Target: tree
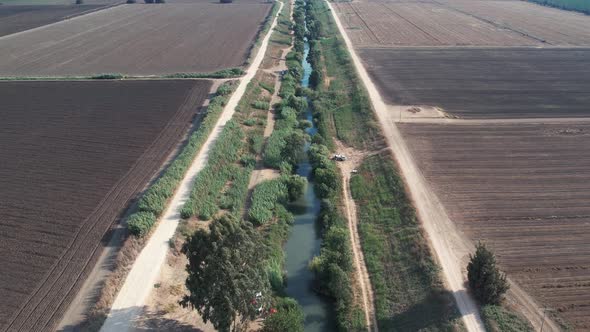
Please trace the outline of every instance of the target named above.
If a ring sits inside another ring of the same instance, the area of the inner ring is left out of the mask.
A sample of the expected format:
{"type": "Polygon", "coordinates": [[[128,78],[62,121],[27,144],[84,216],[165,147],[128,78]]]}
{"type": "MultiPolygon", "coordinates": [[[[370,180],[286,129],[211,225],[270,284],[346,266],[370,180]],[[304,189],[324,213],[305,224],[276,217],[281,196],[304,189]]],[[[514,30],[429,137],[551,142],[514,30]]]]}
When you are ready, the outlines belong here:
{"type": "Polygon", "coordinates": [[[467,267],[469,285],[475,296],[478,301],[483,304],[500,304],[504,293],[509,289],[509,285],[504,274],[500,272],[496,265],[495,255],[481,242],[477,246],[475,255],[470,255],[470,261],[467,267]]]}
{"type": "Polygon", "coordinates": [[[254,230],[251,223],[237,220],[233,217],[223,216],[211,224],[209,232],[202,229],[195,232],[187,241],[183,247],[183,251],[189,260],[187,268],[189,275],[185,282],[190,294],[183,298],[180,305],[196,309],[200,314],[205,322],[211,321],[216,329],[223,332],[230,331],[236,331],[248,320],[254,320],[258,313],[257,309],[268,305],[269,282],[264,269],[264,256],[263,241],[258,232],[254,230]],[[256,295],[260,292],[262,297],[256,295]]]}
{"type": "Polygon", "coordinates": [[[290,175],[285,177],[285,181],[287,185],[288,191],[289,201],[295,201],[301,197],[304,193],[306,189],[307,183],[307,178],[297,175],[290,175]]]}

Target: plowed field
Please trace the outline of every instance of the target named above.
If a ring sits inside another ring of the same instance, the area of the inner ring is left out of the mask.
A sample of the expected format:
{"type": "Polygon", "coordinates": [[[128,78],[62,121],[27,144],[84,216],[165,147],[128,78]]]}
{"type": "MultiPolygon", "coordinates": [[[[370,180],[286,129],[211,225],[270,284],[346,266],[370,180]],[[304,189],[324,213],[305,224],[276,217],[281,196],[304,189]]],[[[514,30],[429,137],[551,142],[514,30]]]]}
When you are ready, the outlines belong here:
{"type": "Polygon", "coordinates": [[[473,17],[436,3],[392,2],[367,3],[363,2],[342,2],[335,5],[351,40],[357,47],[374,46],[471,46],[476,45],[485,46],[507,46],[540,45],[538,41],[506,29],[501,28],[473,17]]]}
{"type": "Polygon", "coordinates": [[[93,263],[94,256],[105,233],[158,170],[164,161],[182,139],[209,92],[211,83],[206,81],[118,81],[40,82],[0,82],[0,99],[3,103],[0,118],[0,231],[2,237],[0,244],[0,331],[49,331],[61,316],[93,263]]]}
{"type": "Polygon", "coordinates": [[[516,0],[512,1],[435,0],[378,0],[334,3],[338,13],[349,36],[356,47],[379,46],[544,46],[552,45],[573,46],[590,46],[590,16],[556,9],[516,0]]]}
{"type": "Polygon", "coordinates": [[[387,102],[400,105],[428,105],[442,108],[450,114],[466,118],[582,117],[590,115],[590,49],[526,48],[519,49],[507,48],[423,48],[377,49],[361,49],[359,53],[365,62],[368,70],[387,102]]]}
{"type": "Polygon", "coordinates": [[[402,124],[400,127],[421,170],[445,206],[451,218],[473,240],[483,240],[494,248],[503,269],[541,303],[548,304],[579,331],[590,329],[590,148],[590,125],[450,125],[402,124]]]}
{"type": "Polygon", "coordinates": [[[100,5],[42,5],[36,6],[32,5],[28,6],[10,6],[0,5],[0,36],[6,35],[34,28],[62,20],[66,18],[75,16],[85,12],[91,11],[101,7],[100,5]]]}
{"type": "Polygon", "coordinates": [[[181,72],[210,72],[243,65],[251,45],[271,7],[270,4],[237,3],[226,5],[208,3],[180,4],[171,3],[160,5],[122,5],[75,18],[40,29],[0,39],[0,49],[3,55],[0,59],[0,76],[54,76],[87,75],[102,73],[118,73],[138,75],[157,75],[181,72]]]}
{"type": "Polygon", "coordinates": [[[439,2],[454,10],[492,24],[500,28],[509,30],[540,41],[547,45],[590,46],[590,16],[579,13],[548,7],[523,1],[484,1],[462,0],[440,0],[439,2]]]}

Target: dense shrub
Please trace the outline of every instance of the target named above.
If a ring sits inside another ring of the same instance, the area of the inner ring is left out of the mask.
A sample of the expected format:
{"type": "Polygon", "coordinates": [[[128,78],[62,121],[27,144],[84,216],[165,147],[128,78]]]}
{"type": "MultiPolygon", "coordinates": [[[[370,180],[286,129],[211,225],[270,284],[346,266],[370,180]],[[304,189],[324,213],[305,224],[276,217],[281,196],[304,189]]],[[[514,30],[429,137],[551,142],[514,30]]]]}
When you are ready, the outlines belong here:
{"type": "Polygon", "coordinates": [[[156,216],[152,213],[148,212],[139,212],[131,215],[127,222],[130,233],[136,236],[142,236],[148,233],[151,228],[154,224],[156,220],[156,216]]]}
{"type": "Polygon", "coordinates": [[[267,317],[264,321],[262,332],[304,332],[304,314],[300,306],[294,299],[288,298],[277,298],[276,302],[273,307],[277,310],[277,312],[267,317]]]}
{"type": "Polygon", "coordinates": [[[256,109],[263,110],[267,110],[271,107],[270,106],[269,102],[265,101],[256,101],[251,105],[256,109]]]}
{"type": "Polygon", "coordinates": [[[470,255],[470,261],[467,267],[469,285],[477,300],[482,304],[492,304],[496,305],[500,303],[505,292],[509,289],[509,285],[506,279],[506,276],[501,273],[496,265],[495,255],[482,243],[479,243],[476,248],[475,255],[470,255]]]}
{"type": "Polygon", "coordinates": [[[89,77],[92,79],[123,79],[124,77],[124,75],[117,73],[103,73],[105,74],[100,74],[89,77]]]}
{"type": "Polygon", "coordinates": [[[252,204],[248,212],[249,220],[256,225],[261,225],[266,223],[272,219],[274,210],[277,205],[283,203],[288,197],[288,190],[287,186],[282,179],[273,179],[275,180],[264,181],[256,186],[252,194],[252,204]]]}

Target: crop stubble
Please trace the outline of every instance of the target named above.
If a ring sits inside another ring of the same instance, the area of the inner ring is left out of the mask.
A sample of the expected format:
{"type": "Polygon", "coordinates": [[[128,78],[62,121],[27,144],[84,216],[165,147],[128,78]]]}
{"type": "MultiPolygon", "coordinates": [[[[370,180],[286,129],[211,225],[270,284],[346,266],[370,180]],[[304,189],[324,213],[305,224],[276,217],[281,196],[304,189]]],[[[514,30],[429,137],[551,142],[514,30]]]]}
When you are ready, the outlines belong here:
{"type": "Polygon", "coordinates": [[[539,301],[548,304],[578,330],[590,328],[590,232],[590,149],[590,125],[525,125],[521,124],[495,125],[401,124],[400,127],[421,170],[445,206],[450,217],[473,240],[481,239],[493,247],[504,270],[539,301]]]}
{"type": "Polygon", "coordinates": [[[112,82],[85,81],[81,82],[0,82],[0,98],[3,102],[3,110],[0,114],[0,152],[3,157],[0,166],[0,219],[2,270],[0,277],[0,330],[23,331],[50,330],[65,310],[92,264],[101,239],[112,224],[128,205],[131,199],[144,187],[185,134],[193,119],[209,92],[211,83],[207,81],[130,81],[112,82]]]}
{"type": "Polygon", "coordinates": [[[159,75],[183,72],[211,72],[230,67],[236,67],[244,64],[251,44],[270,8],[270,4],[235,3],[227,5],[208,3],[189,4],[137,5],[122,5],[79,17],[43,28],[0,39],[0,47],[3,56],[0,60],[0,76],[56,76],[89,75],[112,72],[136,75],[159,75]]]}

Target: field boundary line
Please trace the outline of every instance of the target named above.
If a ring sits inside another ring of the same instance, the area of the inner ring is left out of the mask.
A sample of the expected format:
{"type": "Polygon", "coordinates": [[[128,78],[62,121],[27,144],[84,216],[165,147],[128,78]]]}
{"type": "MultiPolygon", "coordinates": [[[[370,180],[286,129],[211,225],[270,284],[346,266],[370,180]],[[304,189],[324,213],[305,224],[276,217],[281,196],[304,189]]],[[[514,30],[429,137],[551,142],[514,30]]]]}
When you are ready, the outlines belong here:
{"type": "Polygon", "coordinates": [[[562,118],[499,118],[481,119],[449,118],[402,118],[400,122],[398,117],[394,122],[405,124],[430,124],[453,125],[463,125],[467,126],[472,125],[477,125],[496,124],[500,125],[521,124],[583,124],[590,123],[590,117],[564,117],[562,118]]]}
{"type": "Polygon", "coordinates": [[[369,95],[370,100],[388,142],[404,176],[405,181],[409,188],[413,200],[432,248],[436,254],[438,261],[442,268],[443,275],[447,285],[452,292],[466,328],[470,332],[485,332],[485,328],[481,319],[478,306],[466,290],[461,264],[463,257],[457,257],[457,249],[463,249],[461,252],[470,252],[457,232],[448,232],[449,228],[455,230],[453,225],[442,205],[434,194],[428,190],[423,177],[419,171],[394,121],[391,121],[387,115],[388,110],[386,105],[363,65],[341,23],[338,16],[330,2],[326,0],[339,31],[343,38],[359,75],[369,95]]]}
{"type": "Polygon", "coordinates": [[[153,288],[166,257],[169,247],[168,240],[172,238],[180,220],[180,211],[192,192],[192,185],[197,175],[206,165],[209,153],[226,123],[231,119],[240,100],[244,94],[247,86],[253,78],[258,70],[266,52],[271,35],[278,22],[278,17],[285,3],[281,2],[270,28],[263,39],[260,47],[246,74],[241,80],[237,88],[228,101],[218,121],[188,170],[158,223],[155,230],[131,268],[127,277],[112,306],[109,314],[100,331],[126,331],[131,329],[133,321],[141,314],[145,302],[153,288]]]}

